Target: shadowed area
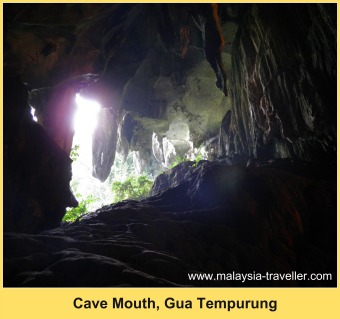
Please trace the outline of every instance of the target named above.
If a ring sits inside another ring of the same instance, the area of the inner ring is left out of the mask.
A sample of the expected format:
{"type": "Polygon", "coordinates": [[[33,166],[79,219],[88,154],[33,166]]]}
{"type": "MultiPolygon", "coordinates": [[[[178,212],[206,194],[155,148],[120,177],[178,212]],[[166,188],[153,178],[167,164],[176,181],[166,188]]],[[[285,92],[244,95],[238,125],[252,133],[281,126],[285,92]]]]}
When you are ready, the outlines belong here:
{"type": "Polygon", "coordinates": [[[335,287],[337,278],[337,220],[336,147],[337,143],[336,4],[71,4],[4,4],[3,199],[4,243],[4,287],[216,286],[221,287],[291,287],[335,287]],[[216,274],[288,274],[293,272],[306,274],[306,280],[238,280],[234,277],[222,281],[216,274]],[[78,140],[87,137],[87,154],[92,183],[74,187],[83,182],[74,164],[81,161],[78,140]],[[89,199],[97,195],[108,200],[107,205],[85,214],[89,199]],[[64,216],[72,207],[82,213],[66,222],[64,216]],[[76,103],[80,101],[95,101],[96,109],[91,109],[76,103]],[[307,280],[311,274],[328,275],[320,280],[307,280]],[[210,279],[189,278],[196,274],[213,275],[210,279]],[[78,107],[85,113],[74,125],[78,107]],[[33,120],[32,108],[37,120],[33,120]]]}

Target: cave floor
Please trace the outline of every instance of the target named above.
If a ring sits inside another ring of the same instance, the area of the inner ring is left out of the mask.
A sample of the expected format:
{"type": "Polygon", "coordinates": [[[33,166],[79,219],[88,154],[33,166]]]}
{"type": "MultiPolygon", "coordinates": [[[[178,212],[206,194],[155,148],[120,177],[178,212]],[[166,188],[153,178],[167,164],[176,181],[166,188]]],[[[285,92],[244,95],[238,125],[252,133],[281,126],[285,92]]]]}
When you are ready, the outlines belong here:
{"type": "Polygon", "coordinates": [[[4,233],[4,287],[111,287],[115,286],[138,287],[204,286],[209,287],[336,286],[336,179],[334,175],[334,166],[324,166],[318,170],[308,165],[285,164],[269,167],[242,167],[203,163],[194,168],[189,177],[171,188],[162,191],[143,201],[126,201],[106,206],[72,223],[36,234],[4,233]],[[332,273],[332,280],[314,281],[292,280],[240,280],[237,274],[264,275],[268,272],[283,274],[295,272],[310,274],[315,273],[332,273]],[[189,275],[197,273],[213,274],[214,278],[210,280],[190,280],[189,275]]]}

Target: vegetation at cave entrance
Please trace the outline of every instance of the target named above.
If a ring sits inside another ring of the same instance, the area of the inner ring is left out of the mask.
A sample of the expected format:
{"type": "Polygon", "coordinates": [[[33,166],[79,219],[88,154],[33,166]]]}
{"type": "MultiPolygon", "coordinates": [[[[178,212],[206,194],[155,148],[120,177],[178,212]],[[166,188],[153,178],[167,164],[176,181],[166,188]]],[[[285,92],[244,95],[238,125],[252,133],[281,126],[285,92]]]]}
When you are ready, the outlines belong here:
{"type": "Polygon", "coordinates": [[[203,144],[201,144],[199,148],[194,150],[194,152],[190,155],[192,156],[185,156],[187,155],[181,156],[177,155],[175,159],[170,166],[170,169],[174,168],[176,166],[181,163],[186,162],[193,161],[194,163],[194,168],[197,164],[197,163],[205,158],[204,154],[202,154],[203,148],[203,144]]]}
{"type": "Polygon", "coordinates": [[[70,154],[70,158],[73,160],[71,161],[76,161],[79,157],[79,146],[80,148],[79,144],[75,144],[72,148],[70,154]]]}
{"type": "MultiPolygon", "coordinates": [[[[137,177],[133,176],[128,177],[125,181],[116,181],[112,183],[113,203],[114,203],[128,199],[139,200],[146,198],[149,194],[153,184],[153,181],[146,176],[142,175],[137,177]]],[[[91,195],[86,196],[88,197],[83,197],[81,194],[77,193],[76,196],[80,204],[76,207],[68,209],[63,219],[63,222],[72,222],[88,213],[90,206],[98,200],[97,196],[91,195]]]]}
{"type": "Polygon", "coordinates": [[[89,211],[88,209],[90,204],[96,201],[97,199],[94,195],[90,195],[85,198],[83,198],[81,194],[76,194],[76,196],[79,202],[78,206],[73,208],[68,209],[65,215],[62,220],[64,222],[72,222],[88,213],[89,211]]]}
{"type": "MultiPolygon", "coordinates": [[[[141,200],[149,196],[153,183],[153,178],[149,175],[136,175],[131,153],[125,160],[117,153],[116,158],[110,174],[106,181],[102,183],[90,176],[91,168],[90,162],[86,164],[82,156],[82,148],[76,143],[71,152],[71,157],[73,161],[73,169],[74,175],[71,183],[71,187],[79,203],[77,207],[68,209],[63,219],[64,222],[72,222],[88,213],[108,204],[116,203],[127,199],[136,200],[141,200]],[[79,174],[74,165],[81,165],[89,175],[79,174]]],[[[201,145],[198,149],[195,149],[191,156],[177,156],[170,169],[183,162],[192,161],[194,166],[201,160],[205,158],[201,145]]]]}
{"type": "Polygon", "coordinates": [[[154,182],[144,175],[138,177],[132,176],[128,177],[124,182],[117,181],[113,182],[112,187],[112,191],[114,195],[114,202],[117,202],[128,199],[139,200],[146,198],[149,194],[152,186],[154,182]]]}

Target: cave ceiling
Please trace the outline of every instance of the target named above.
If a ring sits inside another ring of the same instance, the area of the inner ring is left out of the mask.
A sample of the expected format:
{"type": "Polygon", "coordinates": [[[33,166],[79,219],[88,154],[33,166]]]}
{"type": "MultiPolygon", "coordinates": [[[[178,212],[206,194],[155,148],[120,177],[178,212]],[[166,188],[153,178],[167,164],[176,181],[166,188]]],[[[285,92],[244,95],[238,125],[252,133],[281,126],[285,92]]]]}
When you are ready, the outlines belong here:
{"type": "Polygon", "coordinates": [[[307,160],[335,153],[336,129],[336,18],[334,5],[325,5],[153,4],[7,4],[4,8],[4,62],[5,74],[17,74],[29,90],[29,104],[37,110],[38,121],[62,149],[69,155],[72,144],[73,129],[69,126],[74,110],[74,95],[79,92],[84,96],[98,101],[104,109],[101,116],[105,121],[95,134],[96,149],[93,153],[93,175],[101,180],[106,180],[117,152],[126,157],[129,152],[135,152],[139,160],[136,166],[141,171],[153,160],[168,168],[176,156],[186,154],[207,141],[213,141],[211,148],[219,157],[270,158],[282,158],[289,157],[307,160]]]}
{"type": "MultiPolygon", "coordinates": [[[[205,4],[6,4],[4,13],[5,27],[4,65],[8,72],[17,74],[30,90],[29,99],[30,105],[36,109],[39,121],[63,150],[67,153],[71,151],[73,130],[66,125],[74,112],[74,95],[79,92],[85,97],[97,100],[113,116],[111,122],[103,123],[103,129],[96,133],[96,140],[101,142],[93,153],[93,175],[101,180],[105,180],[113,163],[116,149],[125,156],[127,152],[134,151],[139,153],[141,170],[157,150],[152,142],[153,133],[161,142],[165,138],[177,152],[187,147],[188,140],[196,147],[208,139],[218,135],[221,119],[230,107],[227,84],[230,65],[230,47],[237,28],[235,23],[241,14],[242,6],[221,6],[205,4]],[[183,140],[181,131],[171,139],[171,126],[175,127],[188,126],[190,138],[183,140]],[[126,126],[126,114],[133,117],[133,127],[126,126]],[[141,138],[130,139],[131,131],[141,138]],[[215,112],[209,112],[211,107],[215,107],[215,112]],[[103,136],[110,131],[110,138],[103,136]],[[176,138],[181,142],[170,142],[176,138]],[[102,157],[107,159],[103,165],[102,157]],[[224,17],[223,25],[220,16],[224,17]]],[[[160,161],[164,166],[169,165],[171,159],[162,154],[160,161]]],[[[167,152],[161,144],[162,153],[167,152]]]]}
{"type": "MultiPolygon", "coordinates": [[[[4,227],[5,231],[37,232],[60,225],[67,207],[74,207],[78,204],[70,189],[72,174],[70,154],[73,138],[72,117],[75,111],[75,97],[77,93],[100,103],[99,125],[93,135],[92,148],[92,175],[102,181],[107,178],[117,153],[125,158],[133,151],[135,168],[140,174],[155,163],[164,168],[170,168],[177,156],[183,157],[202,147],[209,151],[210,163],[204,162],[197,168],[222,163],[226,166],[239,165],[245,169],[278,161],[283,168],[302,161],[292,172],[304,171],[305,162],[314,163],[304,178],[312,172],[316,182],[321,176],[333,182],[337,140],[336,4],[265,5],[259,4],[236,5],[186,4],[65,4],[4,4],[4,121],[4,227]],[[32,121],[31,106],[35,109],[38,123],[32,121]],[[323,169],[327,161],[333,163],[324,175],[323,169]]],[[[186,197],[196,189],[196,177],[189,181],[184,180],[179,197],[165,199],[172,204],[190,203],[186,197]]],[[[200,195],[214,193],[214,179],[219,175],[218,170],[210,176],[200,195]]],[[[159,181],[154,184],[166,185],[171,190],[179,177],[169,169],[169,184],[159,181]]],[[[312,191],[303,189],[303,197],[308,193],[313,200],[324,187],[323,182],[312,191]]],[[[315,217],[326,206],[322,201],[316,206],[315,217]]],[[[260,196],[267,206],[268,193],[260,196]]],[[[254,182],[254,195],[260,184],[254,182]]],[[[187,176],[187,168],[181,175],[187,176]]]]}

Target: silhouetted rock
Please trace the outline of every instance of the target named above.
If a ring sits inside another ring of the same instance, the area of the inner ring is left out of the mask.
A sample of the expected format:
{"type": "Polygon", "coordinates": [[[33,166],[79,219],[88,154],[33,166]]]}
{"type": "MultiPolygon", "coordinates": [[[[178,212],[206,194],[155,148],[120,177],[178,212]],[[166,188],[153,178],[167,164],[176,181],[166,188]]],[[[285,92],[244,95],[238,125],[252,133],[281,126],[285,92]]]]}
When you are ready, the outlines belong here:
{"type": "Polygon", "coordinates": [[[169,286],[178,285],[201,286],[336,286],[336,180],[333,174],[334,166],[324,167],[324,176],[320,177],[312,167],[306,164],[303,175],[294,173],[294,163],[281,169],[279,164],[275,167],[244,167],[202,162],[178,183],[141,202],[127,201],[105,207],[87,215],[78,221],[35,235],[7,233],[4,239],[4,286],[169,286]],[[190,281],[187,273],[230,273],[234,272],[245,273],[288,273],[294,271],[305,273],[333,273],[332,281],[207,281],[190,281]]]}
{"type": "Polygon", "coordinates": [[[4,4],[4,166],[4,286],[13,286],[336,286],[336,107],[336,4],[50,4],[14,4],[4,4]],[[117,151],[124,159],[134,151],[134,166],[139,173],[150,170],[153,177],[179,160],[185,162],[157,177],[150,197],[140,202],[126,201],[102,207],[71,224],[60,224],[66,208],[77,204],[69,188],[72,173],[69,155],[73,133],[74,95],[81,90],[82,97],[94,99],[102,105],[101,120],[93,139],[93,174],[101,180],[106,180],[117,151]],[[188,273],[286,273],[293,271],[308,273],[331,273],[332,281],[283,281],[189,280],[188,273]],[[40,126],[32,120],[30,105],[37,108],[40,126]]]}

